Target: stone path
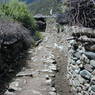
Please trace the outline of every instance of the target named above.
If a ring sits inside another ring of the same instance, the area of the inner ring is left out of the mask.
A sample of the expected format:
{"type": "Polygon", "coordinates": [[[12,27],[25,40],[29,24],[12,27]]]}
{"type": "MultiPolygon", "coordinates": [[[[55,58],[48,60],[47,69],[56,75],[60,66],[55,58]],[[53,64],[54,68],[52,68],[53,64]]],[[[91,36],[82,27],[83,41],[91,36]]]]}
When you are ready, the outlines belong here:
{"type": "MultiPolygon", "coordinates": [[[[61,33],[58,37],[56,26],[56,24],[53,20],[49,23],[48,21],[47,23],[47,27],[46,32],[42,33],[42,34],[44,37],[44,39],[42,43],[40,43],[40,45],[34,49],[30,49],[29,51],[31,58],[27,60],[28,66],[23,68],[22,71],[17,74],[16,77],[10,85],[8,91],[6,91],[5,95],[71,95],[69,91],[70,91],[68,84],[68,82],[66,80],[66,76],[65,76],[66,72],[66,67],[67,61],[64,63],[65,60],[68,60],[63,58],[62,53],[64,50],[64,48],[63,37],[61,33]],[[57,66],[57,62],[58,62],[60,68],[61,65],[62,67],[58,70],[57,66]],[[59,57],[61,61],[57,61],[59,59],[56,59],[59,57]],[[63,88],[66,86],[67,86],[67,88],[63,88]],[[65,81],[64,78],[64,76],[65,77],[65,81]],[[61,88],[61,93],[60,91],[61,88]],[[63,68],[63,72],[62,70],[63,68]],[[60,72],[58,73],[56,72],[60,72]],[[59,54],[60,53],[62,54],[59,54]],[[56,78],[58,79],[55,79],[56,78]],[[58,94],[59,93],[61,94],[58,94]]],[[[67,56],[66,54],[65,58],[67,56]]]]}

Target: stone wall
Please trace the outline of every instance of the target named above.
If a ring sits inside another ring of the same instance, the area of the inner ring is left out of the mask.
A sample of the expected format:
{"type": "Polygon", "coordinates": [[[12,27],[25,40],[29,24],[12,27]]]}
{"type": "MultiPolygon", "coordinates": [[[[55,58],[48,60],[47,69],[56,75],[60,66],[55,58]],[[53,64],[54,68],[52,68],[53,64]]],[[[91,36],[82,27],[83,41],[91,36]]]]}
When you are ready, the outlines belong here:
{"type": "Polygon", "coordinates": [[[94,39],[94,36],[95,30],[89,29],[90,28],[76,27],[74,26],[70,27],[66,27],[65,25],[65,28],[66,32],[70,34],[71,35],[70,38],[66,39],[68,40],[68,47],[69,53],[68,60],[67,73],[68,71],[67,76],[67,77],[69,81],[71,88],[71,89],[74,94],[75,95],[95,95],[95,53],[94,48],[95,42],[90,40],[94,39]],[[93,47],[93,48],[91,51],[91,47],[93,47]],[[90,39],[89,41],[86,39],[90,39]]]}

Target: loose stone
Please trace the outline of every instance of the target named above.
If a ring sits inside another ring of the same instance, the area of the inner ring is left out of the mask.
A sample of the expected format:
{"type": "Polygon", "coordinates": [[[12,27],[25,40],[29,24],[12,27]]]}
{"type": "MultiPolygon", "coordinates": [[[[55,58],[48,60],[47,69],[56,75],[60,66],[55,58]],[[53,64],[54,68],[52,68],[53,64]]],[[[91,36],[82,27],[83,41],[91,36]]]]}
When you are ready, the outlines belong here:
{"type": "Polygon", "coordinates": [[[49,78],[50,80],[49,75],[47,75],[45,76],[46,80],[49,80],[49,78]]]}
{"type": "Polygon", "coordinates": [[[48,79],[50,80],[46,80],[47,85],[48,84],[51,84],[52,80],[53,79],[48,79]]]}
{"type": "Polygon", "coordinates": [[[77,93],[77,95],[84,95],[81,93],[77,93]]]}
{"type": "Polygon", "coordinates": [[[92,75],[94,75],[95,77],[95,69],[92,73],[92,75]]]}
{"type": "Polygon", "coordinates": [[[90,72],[94,71],[93,70],[92,68],[94,67],[89,64],[85,64],[84,66],[85,70],[86,70],[90,72]]]}
{"type": "Polygon", "coordinates": [[[78,60],[77,59],[76,64],[80,65],[82,63],[80,62],[82,61],[78,60]]]}
{"type": "Polygon", "coordinates": [[[9,92],[8,90],[3,94],[6,95],[17,95],[13,92],[9,92]]]}
{"type": "Polygon", "coordinates": [[[91,88],[92,91],[95,92],[95,85],[92,85],[91,88]]]}
{"type": "Polygon", "coordinates": [[[80,70],[80,74],[83,78],[87,79],[91,79],[91,73],[90,72],[86,70],[82,70],[81,72],[80,70]]]}
{"type": "Polygon", "coordinates": [[[80,84],[81,83],[77,80],[73,80],[73,85],[74,87],[78,87],[80,84]]]}
{"type": "Polygon", "coordinates": [[[72,45],[76,44],[76,41],[74,40],[70,40],[69,44],[70,43],[72,45]]]}
{"type": "Polygon", "coordinates": [[[95,60],[91,60],[90,62],[90,66],[91,64],[95,69],[95,60]]]}
{"type": "Polygon", "coordinates": [[[95,85],[95,75],[93,78],[92,76],[91,83],[93,85],[95,85]]]}
{"type": "Polygon", "coordinates": [[[80,52],[76,52],[74,55],[75,57],[80,58],[81,54],[80,52]]]}
{"type": "Polygon", "coordinates": [[[87,64],[88,63],[89,65],[89,60],[85,54],[81,54],[83,55],[80,57],[80,60],[86,63],[87,64]]]}
{"type": "Polygon", "coordinates": [[[50,69],[54,71],[57,71],[57,69],[56,65],[53,64],[49,66],[50,69]]]}
{"type": "Polygon", "coordinates": [[[51,87],[51,91],[54,92],[56,92],[56,89],[53,87],[51,87]]]}
{"type": "Polygon", "coordinates": [[[49,92],[49,95],[56,95],[56,93],[54,92],[49,92]]]}
{"type": "Polygon", "coordinates": [[[85,83],[85,79],[83,78],[79,75],[78,78],[78,82],[79,80],[80,84],[84,84],[85,83]]]}
{"type": "Polygon", "coordinates": [[[19,83],[17,82],[12,82],[9,87],[9,91],[13,92],[16,91],[21,91],[21,88],[17,87],[19,86],[19,83]]]}

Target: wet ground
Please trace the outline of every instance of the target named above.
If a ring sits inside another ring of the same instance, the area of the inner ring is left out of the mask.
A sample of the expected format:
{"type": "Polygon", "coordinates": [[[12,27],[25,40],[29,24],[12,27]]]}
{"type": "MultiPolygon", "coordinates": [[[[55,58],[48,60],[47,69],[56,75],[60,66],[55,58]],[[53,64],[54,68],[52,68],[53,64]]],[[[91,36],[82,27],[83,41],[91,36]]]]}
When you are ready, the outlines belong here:
{"type": "Polygon", "coordinates": [[[5,95],[72,95],[70,91],[70,86],[69,88],[68,82],[66,78],[67,64],[68,53],[67,52],[67,43],[66,41],[67,35],[62,32],[61,33],[57,33],[57,30],[55,21],[54,22],[53,20],[49,22],[48,20],[47,25],[46,31],[42,33],[43,37],[44,37],[43,41],[39,44],[39,46],[33,49],[30,49],[28,53],[30,54],[30,57],[31,58],[27,59],[27,67],[23,67],[22,71],[18,73],[11,83],[10,84],[9,88],[5,93],[5,95]]]}

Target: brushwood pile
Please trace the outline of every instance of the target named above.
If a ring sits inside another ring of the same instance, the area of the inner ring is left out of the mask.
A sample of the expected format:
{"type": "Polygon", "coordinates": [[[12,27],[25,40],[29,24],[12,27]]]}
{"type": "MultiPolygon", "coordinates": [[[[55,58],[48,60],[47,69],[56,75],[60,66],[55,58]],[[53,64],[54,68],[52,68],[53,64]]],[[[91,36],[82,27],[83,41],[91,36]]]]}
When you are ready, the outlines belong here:
{"type": "Polygon", "coordinates": [[[29,30],[28,30],[20,24],[16,22],[10,20],[6,20],[0,19],[0,77],[1,77],[5,74],[9,72],[10,70],[11,69],[17,65],[18,61],[22,58],[22,54],[30,47],[33,39],[32,38],[29,30]]]}

